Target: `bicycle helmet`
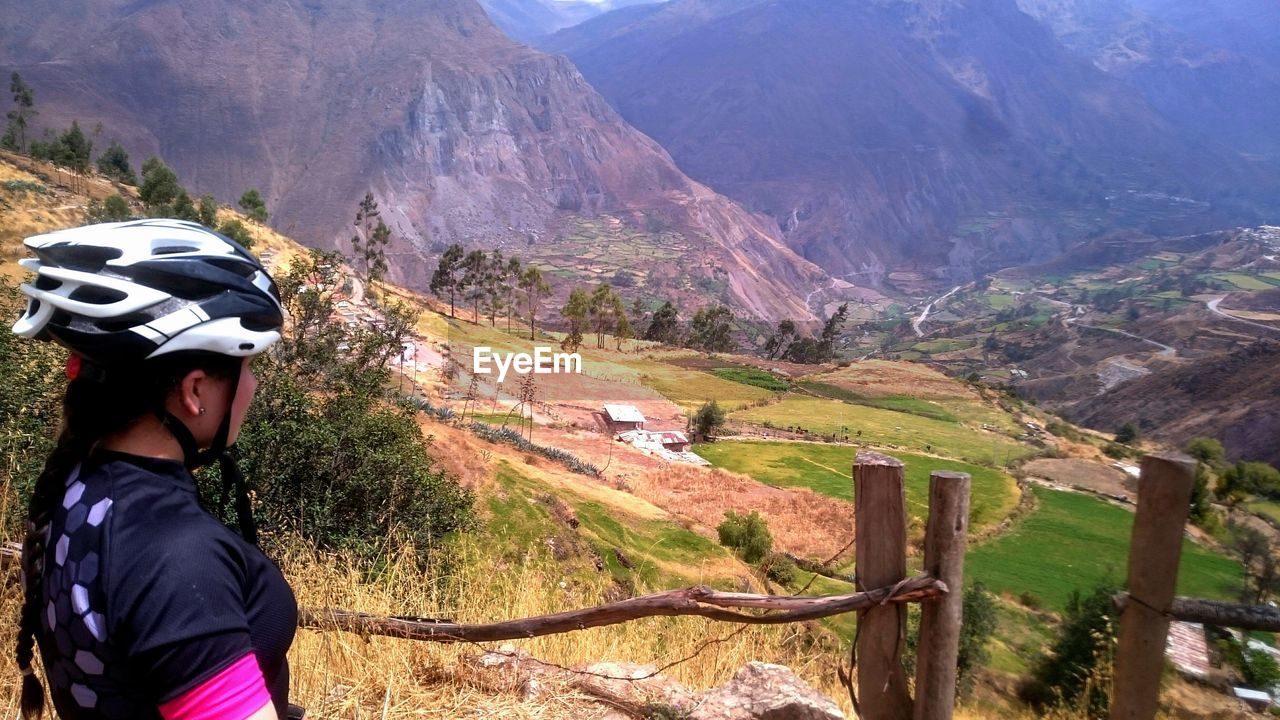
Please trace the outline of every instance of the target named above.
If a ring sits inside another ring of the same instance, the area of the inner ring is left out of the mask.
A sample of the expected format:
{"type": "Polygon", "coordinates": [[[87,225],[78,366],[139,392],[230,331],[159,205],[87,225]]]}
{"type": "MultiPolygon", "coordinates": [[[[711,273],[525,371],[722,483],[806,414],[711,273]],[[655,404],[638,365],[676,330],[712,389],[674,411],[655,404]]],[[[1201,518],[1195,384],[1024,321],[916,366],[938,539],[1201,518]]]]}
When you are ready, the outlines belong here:
{"type": "Polygon", "coordinates": [[[248,356],[260,353],[279,339],[284,315],[276,286],[259,261],[236,242],[193,222],[168,219],[149,219],[87,226],[30,237],[24,243],[37,257],[19,260],[21,266],[36,273],[35,281],[20,288],[30,299],[27,310],[12,328],[17,335],[38,340],[54,340],[98,367],[133,366],[146,359],[181,351],[202,351],[231,356],[248,356]]]}

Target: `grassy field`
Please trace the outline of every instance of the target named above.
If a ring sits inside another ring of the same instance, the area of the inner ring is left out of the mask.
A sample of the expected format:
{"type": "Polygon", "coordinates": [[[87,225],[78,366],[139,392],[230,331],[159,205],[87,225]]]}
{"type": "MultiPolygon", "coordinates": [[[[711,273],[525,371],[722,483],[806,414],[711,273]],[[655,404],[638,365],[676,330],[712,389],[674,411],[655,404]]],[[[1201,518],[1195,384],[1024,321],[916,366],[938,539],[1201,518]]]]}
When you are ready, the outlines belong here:
{"type": "Polygon", "coordinates": [[[1266,516],[1280,523],[1280,502],[1269,500],[1255,500],[1246,503],[1246,509],[1252,512],[1266,516]]]}
{"type": "Polygon", "coordinates": [[[816,395],[849,403],[908,413],[950,422],[959,422],[958,418],[937,403],[909,396],[868,397],[836,385],[814,381],[803,381],[798,384],[804,389],[816,395]]]}
{"type": "MultiPolygon", "coordinates": [[[[1011,532],[970,551],[966,560],[966,574],[969,579],[982,581],[992,592],[1033,593],[1040,598],[1047,609],[1063,610],[1073,589],[1085,594],[1105,578],[1122,584],[1126,576],[1128,546],[1133,520],[1132,513],[1086,495],[1032,487],[1039,506],[1011,532]]],[[[1239,563],[1185,541],[1178,586],[1179,595],[1224,599],[1233,597],[1242,575],[1239,563]]]]}
{"type": "MultiPolygon", "coordinates": [[[[763,442],[718,442],[696,445],[693,450],[716,466],[746,474],[763,483],[781,487],[806,487],[830,496],[847,500],[853,500],[852,467],[856,450],[852,447],[809,443],[763,442]]],[[[994,469],[931,457],[894,452],[894,456],[906,463],[906,481],[909,512],[920,519],[927,517],[928,481],[931,470],[950,470],[966,472],[972,476],[971,507],[971,526],[975,533],[1000,522],[1017,504],[1016,487],[1012,478],[994,469]]]]}
{"type": "Polygon", "coordinates": [[[1267,281],[1254,276],[1242,273],[1218,273],[1213,276],[1244,290],[1267,290],[1275,286],[1267,281]]]}
{"type": "Polygon", "coordinates": [[[733,410],[770,397],[774,394],[770,390],[722,378],[707,372],[682,368],[659,362],[647,362],[638,368],[641,373],[641,383],[653,389],[686,411],[695,411],[704,403],[714,399],[723,409],[733,410]]]}
{"type": "Polygon", "coordinates": [[[1032,448],[1020,444],[1007,436],[989,432],[980,432],[960,424],[887,409],[849,404],[833,400],[808,397],[789,397],[778,403],[739,411],[731,414],[729,419],[762,426],[779,428],[800,427],[811,433],[845,435],[862,442],[934,453],[970,462],[1006,465],[1033,454],[1032,448]]]}

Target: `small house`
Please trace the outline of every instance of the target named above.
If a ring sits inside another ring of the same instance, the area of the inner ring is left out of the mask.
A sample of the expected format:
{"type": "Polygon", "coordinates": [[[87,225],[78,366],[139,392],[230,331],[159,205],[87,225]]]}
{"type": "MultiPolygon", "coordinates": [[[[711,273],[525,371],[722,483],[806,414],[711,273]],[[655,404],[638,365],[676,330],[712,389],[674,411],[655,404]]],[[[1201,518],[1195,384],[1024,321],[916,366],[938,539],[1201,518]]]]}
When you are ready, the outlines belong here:
{"type": "Polygon", "coordinates": [[[604,404],[604,411],[605,418],[612,433],[619,433],[634,430],[642,430],[646,419],[635,406],[619,404],[604,404]]]}

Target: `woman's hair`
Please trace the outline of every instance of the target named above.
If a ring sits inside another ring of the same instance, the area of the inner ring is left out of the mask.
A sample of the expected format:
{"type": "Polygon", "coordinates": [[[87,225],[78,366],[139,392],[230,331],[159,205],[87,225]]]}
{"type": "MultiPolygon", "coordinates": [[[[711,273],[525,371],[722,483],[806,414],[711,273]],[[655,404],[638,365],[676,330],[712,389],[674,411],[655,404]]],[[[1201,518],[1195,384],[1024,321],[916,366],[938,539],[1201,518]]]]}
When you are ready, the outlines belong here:
{"type": "Polygon", "coordinates": [[[168,396],[189,372],[200,369],[216,377],[231,379],[238,376],[243,358],[201,352],[166,355],[146,362],[136,369],[112,368],[106,370],[86,368],[68,384],[63,401],[63,421],[55,448],[47,459],[33,491],[28,510],[27,533],[21,556],[25,595],[21,612],[15,654],[23,679],[20,704],[23,717],[28,719],[41,717],[44,707],[44,690],[33,669],[35,636],[39,629],[44,559],[53,513],[60,500],[65,481],[75,467],[86,459],[100,440],[125,430],[148,414],[162,414],[168,396]]]}

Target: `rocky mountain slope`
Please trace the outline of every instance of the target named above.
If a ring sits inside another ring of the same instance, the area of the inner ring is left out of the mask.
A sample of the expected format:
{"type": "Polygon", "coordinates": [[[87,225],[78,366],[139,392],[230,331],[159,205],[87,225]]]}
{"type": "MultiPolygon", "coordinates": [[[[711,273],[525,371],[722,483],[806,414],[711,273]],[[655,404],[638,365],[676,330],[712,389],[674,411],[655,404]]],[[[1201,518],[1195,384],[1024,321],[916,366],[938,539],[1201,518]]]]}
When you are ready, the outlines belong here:
{"type": "Polygon", "coordinates": [[[777,228],[681,174],[661,147],[623,122],[568,61],[521,47],[497,30],[473,0],[217,5],[187,1],[118,4],[97,0],[55,0],[45,5],[12,7],[0,21],[0,62],[19,71],[36,90],[39,126],[61,128],[76,117],[86,129],[101,121],[107,138],[119,138],[137,160],[158,153],[195,189],[231,201],[247,187],[259,187],[268,201],[274,225],[319,246],[342,247],[349,239],[357,202],[371,188],[395,237],[390,280],[421,288],[435,267],[431,256],[448,243],[527,248],[552,235],[571,217],[608,211],[638,225],[655,216],[663,226],[705,241],[698,257],[722,269],[732,303],[760,317],[811,317],[803,297],[827,281],[824,272],[790,252],[776,238],[777,228]]]}
{"type": "Polygon", "coordinates": [[[1020,9],[1046,22],[1065,45],[1106,72],[1131,84],[1160,112],[1190,132],[1214,138],[1242,152],[1276,158],[1280,157],[1280,136],[1272,127],[1280,108],[1280,50],[1274,42],[1274,29],[1280,25],[1280,5],[1266,0],[1019,0],[1020,9]]]}
{"type": "Polygon", "coordinates": [[[553,35],[543,46],[567,54],[628,121],[663,144],[688,174],[776,219],[795,250],[838,275],[882,279],[888,269],[907,268],[965,280],[979,269],[1046,259],[1073,242],[1104,228],[1134,227],[1161,232],[1188,232],[1244,222],[1277,210],[1271,192],[1280,176],[1209,138],[1188,133],[1122,81],[1062,45],[1049,28],[1007,0],[970,4],[947,0],[878,0],[874,2],[675,0],[667,4],[619,10],[553,35]]]}

